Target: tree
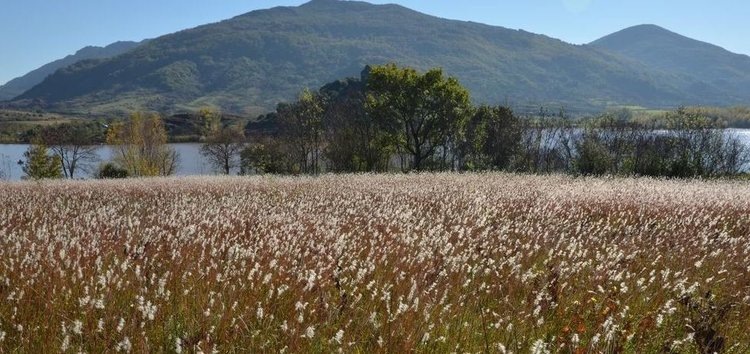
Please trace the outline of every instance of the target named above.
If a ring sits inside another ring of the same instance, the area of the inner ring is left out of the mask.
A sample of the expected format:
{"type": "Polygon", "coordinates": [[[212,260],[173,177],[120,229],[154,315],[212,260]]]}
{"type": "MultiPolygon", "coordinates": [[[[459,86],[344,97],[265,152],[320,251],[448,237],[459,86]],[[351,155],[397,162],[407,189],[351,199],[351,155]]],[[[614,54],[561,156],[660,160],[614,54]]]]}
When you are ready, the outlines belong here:
{"type": "Polygon", "coordinates": [[[137,177],[144,176],[165,176],[173,174],[177,168],[178,156],[175,150],[167,145],[167,136],[165,127],[158,114],[150,114],[134,113],[125,121],[112,124],[107,133],[107,143],[113,146],[114,160],[122,168],[128,171],[128,175],[137,177]]]}
{"type": "Polygon", "coordinates": [[[107,163],[101,166],[96,176],[100,179],[119,179],[128,177],[128,171],[112,163],[107,163]]]}
{"type": "Polygon", "coordinates": [[[26,178],[37,180],[42,179],[53,179],[62,178],[62,166],[60,158],[55,155],[49,155],[47,146],[41,142],[37,141],[30,145],[28,149],[24,154],[25,161],[23,164],[22,169],[26,176],[26,178]]]}
{"type": "Polygon", "coordinates": [[[209,107],[202,107],[198,112],[198,116],[200,120],[200,132],[201,136],[205,139],[216,133],[216,132],[221,130],[222,126],[221,121],[221,113],[213,108],[209,107]]]}
{"type": "Polygon", "coordinates": [[[323,116],[325,104],[321,95],[305,89],[296,102],[289,104],[281,104],[277,106],[278,139],[287,144],[293,153],[292,158],[298,166],[299,171],[303,173],[316,174],[320,172],[320,163],[323,147],[323,116]]]}
{"type": "Polygon", "coordinates": [[[398,147],[409,153],[411,157],[411,168],[418,171],[424,168],[425,162],[435,157],[436,152],[442,152],[444,163],[449,154],[454,155],[456,138],[466,121],[471,109],[468,91],[454,78],[445,78],[441,69],[434,69],[422,74],[411,68],[399,68],[393,64],[372,67],[367,84],[368,91],[367,109],[379,122],[382,129],[393,134],[398,147]]]}
{"type": "Polygon", "coordinates": [[[229,127],[219,128],[208,136],[205,143],[201,147],[200,151],[202,155],[208,159],[211,164],[224,174],[230,174],[232,169],[238,167],[240,163],[239,156],[244,147],[244,135],[242,131],[238,129],[229,127]]]}
{"type": "Polygon", "coordinates": [[[565,117],[556,117],[548,115],[548,111],[542,107],[539,116],[535,118],[529,117],[520,120],[521,126],[521,139],[517,153],[512,164],[512,169],[516,171],[534,173],[550,173],[556,171],[570,172],[574,169],[573,162],[575,151],[575,138],[579,129],[574,124],[571,120],[565,117]]]}
{"type": "Polygon", "coordinates": [[[388,170],[390,158],[395,151],[392,147],[393,142],[388,140],[390,136],[379,128],[378,123],[365,108],[366,96],[365,86],[370,69],[369,67],[362,72],[361,79],[349,79],[336,81],[321,88],[321,92],[325,97],[326,106],[323,121],[325,136],[325,142],[324,155],[329,163],[329,170],[336,172],[380,172],[388,170]]]}
{"type": "Polygon", "coordinates": [[[674,112],[667,113],[666,117],[667,127],[675,138],[674,145],[679,155],[672,164],[672,175],[680,177],[707,176],[716,176],[737,174],[748,161],[748,152],[737,136],[727,132],[720,124],[701,113],[681,107],[674,112]]]}
{"type": "Polygon", "coordinates": [[[611,171],[610,169],[613,163],[613,159],[610,152],[604,144],[600,142],[601,140],[598,136],[594,135],[590,136],[586,135],[577,142],[576,147],[577,155],[573,162],[576,172],[585,175],[603,175],[611,171]]]}
{"type": "Polygon", "coordinates": [[[11,170],[10,165],[10,161],[8,156],[3,154],[0,154],[0,180],[6,180],[10,178],[10,172],[11,170]]]}
{"type": "Polygon", "coordinates": [[[299,173],[298,166],[290,157],[289,146],[271,137],[267,137],[261,142],[257,142],[249,145],[242,150],[241,155],[241,173],[247,173],[251,171],[259,173],[282,174],[290,174],[299,173]]]}
{"type": "Polygon", "coordinates": [[[510,108],[501,106],[494,107],[486,106],[479,106],[469,120],[465,129],[462,155],[464,167],[474,170],[479,169],[504,169],[508,168],[519,149],[522,136],[521,124],[519,119],[510,108]]]}
{"type": "MultiPolygon", "coordinates": [[[[75,124],[61,124],[61,125],[46,127],[41,130],[39,138],[48,146],[50,150],[60,158],[63,174],[65,178],[74,178],[77,171],[90,172],[91,165],[100,159],[97,153],[98,146],[94,145],[97,137],[100,133],[97,129],[91,129],[91,125],[75,124]]],[[[99,124],[94,123],[96,127],[99,124]]]]}

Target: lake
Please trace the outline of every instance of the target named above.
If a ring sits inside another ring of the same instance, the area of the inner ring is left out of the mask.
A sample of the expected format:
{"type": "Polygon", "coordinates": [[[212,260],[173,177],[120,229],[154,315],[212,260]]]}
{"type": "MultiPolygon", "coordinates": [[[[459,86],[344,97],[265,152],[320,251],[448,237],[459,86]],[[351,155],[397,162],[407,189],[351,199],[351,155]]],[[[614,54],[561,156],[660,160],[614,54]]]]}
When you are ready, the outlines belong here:
{"type": "MultiPolygon", "coordinates": [[[[176,144],[168,144],[175,149],[179,155],[179,162],[176,175],[181,176],[214,174],[216,173],[209,162],[201,155],[199,150],[202,144],[197,143],[174,143],[176,144]]],[[[2,171],[7,175],[4,179],[15,180],[19,180],[24,175],[20,165],[17,162],[24,159],[23,155],[29,146],[25,144],[0,144],[0,171],[2,171]]],[[[97,151],[100,160],[92,165],[94,172],[99,164],[111,160],[112,151],[107,145],[102,145],[97,151]]],[[[76,178],[90,178],[92,173],[76,172],[76,178]]]]}
{"type": "MultiPolygon", "coordinates": [[[[179,162],[176,175],[180,176],[201,175],[209,175],[216,174],[215,170],[205,158],[200,153],[201,144],[197,143],[176,143],[170,145],[179,153],[179,162]]],[[[21,167],[17,162],[24,159],[23,154],[29,146],[25,144],[0,144],[0,172],[4,173],[4,179],[11,180],[20,180],[23,174],[21,167]]],[[[727,129],[728,133],[737,136],[750,150],[750,129],[727,129]]],[[[99,164],[111,160],[112,151],[108,146],[104,145],[97,150],[100,160],[92,165],[94,172],[99,164]]],[[[75,178],[91,178],[91,173],[77,172],[75,178]]]]}

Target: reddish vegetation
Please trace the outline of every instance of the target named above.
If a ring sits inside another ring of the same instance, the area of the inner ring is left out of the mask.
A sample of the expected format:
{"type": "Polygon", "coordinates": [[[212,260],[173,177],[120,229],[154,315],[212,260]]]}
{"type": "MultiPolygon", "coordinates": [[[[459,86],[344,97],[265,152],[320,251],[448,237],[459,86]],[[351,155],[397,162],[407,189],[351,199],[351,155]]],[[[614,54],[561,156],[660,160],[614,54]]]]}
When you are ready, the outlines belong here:
{"type": "Polygon", "coordinates": [[[317,178],[205,178],[0,184],[0,348],[0,352],[214,351],[227,352],[524,352],[546,353],[749,352],[750,344],[750,187],[740,182],[662,181],[646,179],[577,179],[559,176],[522,176],[503,174],[434,175],[332,176],[317,178]]]}

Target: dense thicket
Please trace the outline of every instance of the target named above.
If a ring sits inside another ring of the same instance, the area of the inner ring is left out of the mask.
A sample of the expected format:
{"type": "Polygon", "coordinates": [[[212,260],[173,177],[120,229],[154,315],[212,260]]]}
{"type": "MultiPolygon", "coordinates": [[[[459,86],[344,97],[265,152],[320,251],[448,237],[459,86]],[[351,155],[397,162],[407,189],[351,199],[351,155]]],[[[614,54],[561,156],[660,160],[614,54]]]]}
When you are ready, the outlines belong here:
{"type": "Polygon", "coordinates": [[[177,152],[171,147],[167,146],[167,136],[163,121],[159,115],[151,114],[134,113],[127,120],[111,125],[107,132],[107,143],[113,146],[113,152],[114,160],[119,167],[127,171],[128,175],[137,177],[150,176],[165,176],[173,174],[177,167],[178,159],[177,152]]]}
{"type": "Polygon", "coordinates": [[[30,145],[24,155],[25,161],[22,166],[22,169],[25,175],[24,178],[36,180],[43,179],[53,179],[62,178],[62,165],[61,160],[58,156],[49,154],[48,151],[47,146],[41,142],[37,142],[34,144],[30,145]]]}
{"type": "MultiPolygon", "coordinates": [[[[202,110],[194,115],[191,128],[204,144],[200,152],[221,173],[318,174],[327,172],[460,171],[499,170],[532,173],[561,172],[582,175],[624,175],[682,177],[708,177],[736,175],[746,170],[749,155],[746,146],[729,131],[721,128],[723,122],[696,109],[681,108],[653,121],[636,120],[626,112],[610,112],[594,119],[573,121],[563,111],[553,116],[543,109],[534,116],[521,117],[505,106],[473,106],[467,90],[455,78],[446,76],[439,68],[424,72],[389,64],[365,68],[360,77],[333,82],[316,91],[304,90],[294,102],[280,103],[275,111],[260,117],[241,129],[217,111],[202,110]]],[[[177,156],[167,146],[167,129],[159,115],[134,114],[126,121],[113,123],[108,127],[106,141],[114,146],[116,165],[130,176],[168,175],[174,172],[177,156]]],[[[90,126],[63,125],[46,127],[35,134],[39,144],[50,148],[60,163],[62,176],[73,178],[79,170],[89,171],[95,159],[93,144],[101,139],[101,127],[95,123],[90,126]]],[[[123,177],[122,173],[102,169],[98,174],[103,177],[123,177]]]]}
{"type": "Polygon", "coordinates": [[[574,122],[562,113],[553,116],[544,111],[532,118],[518,116],[508,106],[471,106],[468,91],[455,79],[444,76],[441,70],[435,69],[423,73],[393,65],[367,67],[359,79],[349,79],[328,84],[316,92],[305,90],[296,102],[280,104],[275,111],[246,126],[252,143],[242,152],[242,171],[249,172],[288,174],[314,174],[325,172],[441,171],[500,170],[535,173],[561,172],[585,175],[609,174],[684,177],[734,175],[740,173],[748,160],[745,146],[728,131],[721,128],[718,122],[693,110],[681,109],[667,114],[659,123],[638,123],[617,112],[605,114],[595,119],[574,122]]]}

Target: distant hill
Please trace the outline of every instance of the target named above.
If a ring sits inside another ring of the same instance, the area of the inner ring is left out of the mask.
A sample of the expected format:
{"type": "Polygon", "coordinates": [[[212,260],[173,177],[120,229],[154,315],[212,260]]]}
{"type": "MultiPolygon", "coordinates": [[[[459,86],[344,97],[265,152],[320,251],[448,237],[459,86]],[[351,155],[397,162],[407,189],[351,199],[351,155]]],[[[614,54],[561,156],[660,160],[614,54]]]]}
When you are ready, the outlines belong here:
{"type": "Polygon", "coordinates": [[[171,113],[213,105],[229,113],[252,115],[270,111],[278,102],[293,99],[304,86],[314,88],[343,77],[356,76],[365,65],[391,62],[420,69],[443,67],[448,74],[459,78],[471,91],[476,102],[505,103],[536,108],[540,105],[566,106],[569,110],[594,110],[610,105],[637,105],[661,107],[683,104],[733,104],[745,98],[738,95],[726,96],[726,92],[687,73],[673,72],[610,51],[599,45],[572,45],[556,39],[523,31],[433,17],[396,5],[375,5],[357,1],[314,0],[299,7],[280,7],[252,12],[227,20],[159,37],[133,50],[110,59],[80,62],[58,71],[19,97],[12,105],[40,107],[58,111],[98,113],[149,109],[171,113]]]}
{"type": "Polygon", "coordinates": [[[592,46],[605,49],[659,70],[675,75],[691,76],[697,80],[696,84],[688,88],[694,93],[707,95],[706,99],[713,100],[715,104],[738,103],[750,103],[750,56],[735,54],[718,46],[689,38],[655,25],[640,25],[625,29],[592,42],[592,46]],[[719,93],[725,97],[715,97],[719,93]]]}
{"type": "Polygon", "coordinates": [[[136,47],[141,42],[123,41],[119,41],[104,47],[92,46],[88,46],[77,51],[76,53],[44,65],[20,77],[11,80],[4,85],[0,86],[0,101],[9,100],[18,96],[40,83],[48,76],[52,74],[59,69],[63,68],[83,60],[109,58],[123,53],[136,47]]]}

